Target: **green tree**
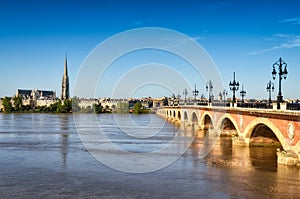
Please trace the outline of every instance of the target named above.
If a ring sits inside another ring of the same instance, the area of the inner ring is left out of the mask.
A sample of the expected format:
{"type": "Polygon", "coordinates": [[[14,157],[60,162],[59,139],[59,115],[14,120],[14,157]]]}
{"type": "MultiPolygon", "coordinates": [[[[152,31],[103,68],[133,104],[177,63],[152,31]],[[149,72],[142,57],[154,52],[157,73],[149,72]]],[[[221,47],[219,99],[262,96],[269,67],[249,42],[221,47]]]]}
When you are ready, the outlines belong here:
{"type": "Polygon", "coordinates": [[[25,105],[27,106],[23,106],[23,110],[28,111],[32,110],[31,109],[30,105],[25,105]]]}
{"type": "Polygon", "coordinates": [[[79,112],[80,110],[79,104],[80,100],[78,97],[74,96],[72,99],[72,112],[79,112]]]}
{"type": "Polygon", "coordinates": [[[15,111],[21,111],[22,105],[22,100],[21,96],[14,96],[13,98],[13,102],[15,111]]]}
{"type": "Polygon", "coordinates": [[[57,102],[56,102],[52,104],[48,107],[48,111],[51,112],[55,112],[57,108],[57,102]]]}
{"type": "Polygon", "coordinates": [[[142,109],[143,107],[141,103],[142,102],[137,102],[134,106],[134,108],[133,113],[136,114],[141,114],[142,113],[142,109]]]}
{"type": "Polygon", "coordinates": [[[93,107],[94,112],[97,114],[102,113],[103,106],[102,108],[102,106],[98,104],[94,104],[93,107]]]}
{"type": "Polygon", "coordinates": [[[71,112],[72,110],[72,99],[67,99],[63,101],[62,112],[67,113],[71,112]]]}
{"type": "Polygon", "coordinates": [[[7,113],[11,113],[12,112],[12,108],[11,99],[7,97],[5,97],[2,99],[2,103],[4,110],[3,111],[7,113]]]}
{"type": "Polygon", "coordinates": [[[50,105],[46,110],[49,112],[56,113],[54,112],[58,113],[61,113],[62,111],[62,104],[61,100],[58,100],[58,101],[50,105]]]}
{"type": "Polygon", "coordinates": [[[61,100],[57,100],[59,101],[55,103],[57,103],[56,113],[62,113],[62,107],[63,109],[62,101],[61,100]]]}
{"type": "Polygon", "coordinates": [[[118,104],[117,102],[116,110],[115,108],[116,113],[124,114],[129,113],[129,104],[126,102],[119,102],[118,104]]]}

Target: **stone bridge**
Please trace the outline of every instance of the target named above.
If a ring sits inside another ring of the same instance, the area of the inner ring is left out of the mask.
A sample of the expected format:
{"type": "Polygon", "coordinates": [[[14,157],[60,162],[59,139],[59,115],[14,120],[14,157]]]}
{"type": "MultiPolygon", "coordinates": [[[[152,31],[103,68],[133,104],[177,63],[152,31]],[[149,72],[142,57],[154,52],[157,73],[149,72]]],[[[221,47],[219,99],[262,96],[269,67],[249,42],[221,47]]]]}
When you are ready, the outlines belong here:
{"type": "Polygon", "coordinates": [[[233,136],[233,145],[254,146],[259,143],[279,145],[283,151],[278,151],[277,153],[278,159],[277,160],[279,164],[299,165],[300,159],[300,111],[290,111],[276,110],[260,109],[238,108],[203,106],[170,106],[168,107],[163,107],[157,110],[157,115],[161,116],[173,122],[179,123],[183,125],[193,125],[199,129],[214,129],[221,133],[233,136]]]}

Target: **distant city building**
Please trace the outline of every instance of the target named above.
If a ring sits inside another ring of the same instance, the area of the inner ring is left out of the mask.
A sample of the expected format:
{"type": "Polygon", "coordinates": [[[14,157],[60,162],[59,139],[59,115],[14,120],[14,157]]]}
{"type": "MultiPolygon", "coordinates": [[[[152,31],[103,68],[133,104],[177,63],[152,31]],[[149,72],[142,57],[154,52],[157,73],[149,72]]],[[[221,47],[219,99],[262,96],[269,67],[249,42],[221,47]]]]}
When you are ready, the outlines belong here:
{"type": "Polygon", "coordinates": [[[56,102],[56,93],[55,91],[43,90],[37,90],[21,89],[17,89],[16,94],[16,96],[20,96],[22,99],[23,106],[24,105],[30,105],[31,107],[42,106],[48,106],[51,104],[56,102]]]}
{"type": "Polygon", "coordinates": [[[27,99],[31,99],[35,100],[40,99],[56,99],[56,93],[55,91],[39,90],[33,90],[21,89],[17,89],[16,96],[18,96],[23,97],[21,98],[25,100],[27,99]]]}
{"type": "Polygon", "coordinates": [[[16,96],[18,96],[22,97],[23,100],[27,100],[32,99],[32,90],[18,89],[17,88],[16,96]]]}
{"type": "Polygon", "coordinates": [[[62,85],[61,100],[69,99],[70,95],[69,97],[69,79],[68,75],[67,62],[67,55],[65,58],[64,73],[62,81],[62,85]]]}
{"type": "Polygon", "coordinates": [[[126,99],[117,99],[105,98],[101,98],[103,99],[99,99],[99,101],[102,107],[105,108],[106,108],[114,110],[120,102],[121,103],[129,103],[128,101],[130,100],[126,99]]]}
{"type": "Polygon", "coordinates": [[[166,103],[167,98],[166,97],[163,97],[159,98],[155,98],[151,99],[153,100],[153,108],[158,108],[163,106],[166,105],[167,101],[166,103]]]}
{"type": "Polygon", "coordinates": [[[89,108],[89,109],[93,108],[94,105],[98,105],[99,103],[97,99],[89,98],[90,99],[84,98],[83,98],[79,99],[78,107],[79,106],[81,108],[89,108]]]}

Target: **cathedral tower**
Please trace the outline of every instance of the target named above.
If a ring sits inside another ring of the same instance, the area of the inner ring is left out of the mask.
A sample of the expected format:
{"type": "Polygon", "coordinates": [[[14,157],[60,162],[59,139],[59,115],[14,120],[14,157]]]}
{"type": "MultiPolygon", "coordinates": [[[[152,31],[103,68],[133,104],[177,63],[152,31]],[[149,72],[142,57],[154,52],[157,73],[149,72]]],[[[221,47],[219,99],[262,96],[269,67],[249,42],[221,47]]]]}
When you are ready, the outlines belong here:
{"type": "Polygon", "coordinates": [[[62,81],[62,85],[61,100],[69,99],[69,79],[68,75],[67,62],[67,55],[65,58],[64,73],[62,81]]]}

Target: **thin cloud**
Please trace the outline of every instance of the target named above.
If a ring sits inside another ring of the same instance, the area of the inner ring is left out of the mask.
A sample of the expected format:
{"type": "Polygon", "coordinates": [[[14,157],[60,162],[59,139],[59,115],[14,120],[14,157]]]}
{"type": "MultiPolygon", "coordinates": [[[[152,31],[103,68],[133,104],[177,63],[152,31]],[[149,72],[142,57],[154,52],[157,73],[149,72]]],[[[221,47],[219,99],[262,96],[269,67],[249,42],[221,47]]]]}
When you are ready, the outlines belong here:
{"type": "Polygon", "coordinates": [[[295,17],[293,18],[285,19],[278,22],[283,23],[289,23],[296,24],[300,24],[300,17],[295,17]]]}
{"type": "Polygon", "coordinates": [[[273,39],[272,37],[271,39],[281,42],[280,43],[273,46],[269,48],[259,50],[244,54],[247,55],[258,55],[275,50],[282,49],[289,49],[297,47],[300,47],[300,35],[284,34],[280,34],[282,33],[273,35],[273,39]]]}
{"type": "Polygon", "coordinates": [[[286,38],[294,36],[293,34],[289,34],[277,33],[278,34],[274,34],[273,36],[279,38],[286,38]]]}

